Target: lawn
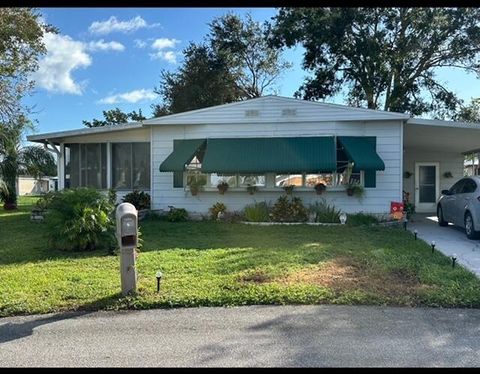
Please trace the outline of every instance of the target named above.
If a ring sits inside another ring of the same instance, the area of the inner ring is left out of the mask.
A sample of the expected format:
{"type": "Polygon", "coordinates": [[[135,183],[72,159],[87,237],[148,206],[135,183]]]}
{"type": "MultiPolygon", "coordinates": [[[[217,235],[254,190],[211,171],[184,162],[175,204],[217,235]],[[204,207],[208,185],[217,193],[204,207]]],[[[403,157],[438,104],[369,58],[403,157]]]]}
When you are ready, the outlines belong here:
{"type": "Polygon", "coordinates": [[[141,222],[144,243],[137,260],[138,278],[138,292],[136,296],[120,297],[119,258],[102,251],[79,253],[64,252],[48,248],[44,224],[29,222],[29,213],[35,198],[21,198],[19,211],[13,212],[0,211],[0,316],[72,310],[119,309],[140,309],[161,307],[241,305],[254,304],[359,304],[460,307],[480,307],[480,280],[460,266],[452,268],[450,260],[437,251],[432,255],[429,245],[400,228],[354,226],[257,226],[210,222],[171,223],[156,219],[141,222]],[[163,272],[161,292],[157,294],[155,274],[158,269],[163,272]]]}

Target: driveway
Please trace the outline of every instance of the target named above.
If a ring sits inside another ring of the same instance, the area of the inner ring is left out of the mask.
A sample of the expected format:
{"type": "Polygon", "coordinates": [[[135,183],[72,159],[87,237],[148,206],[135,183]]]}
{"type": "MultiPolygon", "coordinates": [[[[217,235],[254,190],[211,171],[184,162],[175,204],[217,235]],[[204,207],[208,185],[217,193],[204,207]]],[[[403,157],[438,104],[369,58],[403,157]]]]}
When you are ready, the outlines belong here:
{"type": "Polygon", "coordinates": [[[321,366],[366,367],[405,367],[480,366],[480,309],[405,308],[395,307],[318,305],[314,306],[256,306],[225,308],[199,308],[137,311],[76,313],[0,318],[0,366],[71,367],[126,366],[130,367],[163,366],[186,367],[316,367],[321,366]]]}
{"type": "Polygon", "coordinates": [[[480,277],[480,240],[471,240],[466,237],[465,231],[461,228],[450,224],[445,227],[439,226],[437,218],[435,214],[415,214],[406,227],[412,232],[417,228],[418,237],[430,244],[433,239],[436,243],[434,247],[447,256],[457,255],[457,262],[480,277]]]}

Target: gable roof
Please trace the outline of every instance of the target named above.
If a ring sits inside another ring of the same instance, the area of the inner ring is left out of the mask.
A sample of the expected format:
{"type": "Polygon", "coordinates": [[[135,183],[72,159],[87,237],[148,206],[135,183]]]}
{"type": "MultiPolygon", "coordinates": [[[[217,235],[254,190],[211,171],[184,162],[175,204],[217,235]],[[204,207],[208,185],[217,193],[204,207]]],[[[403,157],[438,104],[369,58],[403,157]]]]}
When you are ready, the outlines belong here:
{"type": "Polygon", "coordinates": [[[210,107],[144,120],[143,125],[201,124],[224,123],[245,123],[254,121],[259,123],[278,122],[295,122],[299,121],[306,122],[339,121],[385,120],[403,120],[411,117],[407,114],[352,107],[343,105],[317,102],[272,95],[252,99],[210,107]],[[291,109],[296,114],[286,115],[282,114],[282,109],[291,109]]]}

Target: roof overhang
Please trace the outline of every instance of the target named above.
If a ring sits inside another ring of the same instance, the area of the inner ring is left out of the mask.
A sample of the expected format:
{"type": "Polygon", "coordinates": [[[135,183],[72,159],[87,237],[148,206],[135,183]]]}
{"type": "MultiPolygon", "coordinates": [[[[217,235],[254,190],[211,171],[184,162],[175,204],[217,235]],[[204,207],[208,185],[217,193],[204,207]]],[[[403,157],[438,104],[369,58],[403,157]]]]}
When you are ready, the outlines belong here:
{"type": "Polygon", "coordinates": [[[64,138],[74,136],[89,135],[93,134],[106,133],[116,131],[123,131],[142,128],[144,123],[138,122],[133,122],[131,123],[120,124],[116,125],[88,128],[47,133],[32,135],[27,136],[27,140],[33,142],[41,143],[43,144],[48,143],[52,143],[56,145],[60,144],[64,138]]]}
{"type": "Polygon", "coordinates": [[[421,119],[411,118],[406,123],[404,130],[404,147],[407,148],[421,149],[431,151],[446,152],[467,153],[480,150],[480,124],[474,123],[421,119]]]}

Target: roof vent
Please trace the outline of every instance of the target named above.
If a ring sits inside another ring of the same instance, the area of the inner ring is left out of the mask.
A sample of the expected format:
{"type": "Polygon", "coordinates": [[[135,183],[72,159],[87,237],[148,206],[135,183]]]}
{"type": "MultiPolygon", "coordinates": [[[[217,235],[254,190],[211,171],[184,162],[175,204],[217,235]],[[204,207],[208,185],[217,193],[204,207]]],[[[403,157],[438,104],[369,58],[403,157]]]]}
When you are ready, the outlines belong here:
{"type": "Polygon", "coordinates": [[[282,116],[296,116],[296,109],[286,108],[288,109],[282,109],[282,116]]]}
{"type": "Polygon", "coordinates": [[[259,111],[257,110],[246,110],[245,112],[245,116],[248,117],[258,117],[259,115],[259,111]]]}

